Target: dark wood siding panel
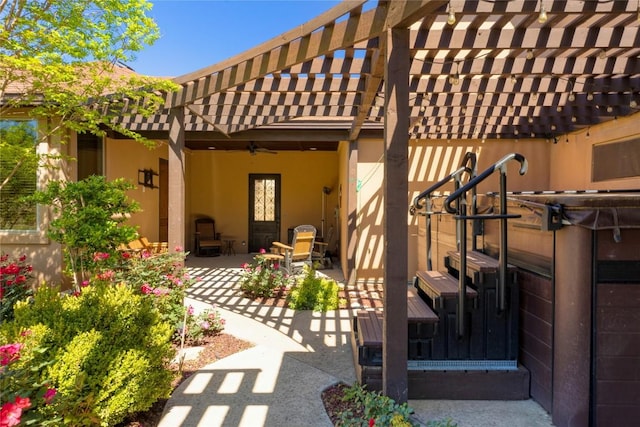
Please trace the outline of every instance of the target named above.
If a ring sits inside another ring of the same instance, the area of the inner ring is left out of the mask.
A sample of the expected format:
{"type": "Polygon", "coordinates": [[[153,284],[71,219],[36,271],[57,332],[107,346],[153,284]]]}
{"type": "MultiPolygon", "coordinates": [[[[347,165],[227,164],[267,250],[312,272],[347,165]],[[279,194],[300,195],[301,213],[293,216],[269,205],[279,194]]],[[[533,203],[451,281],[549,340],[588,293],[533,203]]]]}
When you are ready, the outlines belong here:
{"type": "Polygon", "coordinates": [[[596,414],[597,425],[608,425],[625,426],[637,425],[637,421],[640,416],[640,284],[598,284],[596,319],[596,414]]]}
{"type": "Polygon", "coordinates": [[[553,293],[552,284],[550,280],[526,271],[518,270],[518,283],[520,287],[520,362],[530,371],[531,379],[531,397],[537,401],[543,408],[551,413],[552,407],[552,364],[553,354],[552,350],[553,334],[553,306],[552,299],[553,293]]]}

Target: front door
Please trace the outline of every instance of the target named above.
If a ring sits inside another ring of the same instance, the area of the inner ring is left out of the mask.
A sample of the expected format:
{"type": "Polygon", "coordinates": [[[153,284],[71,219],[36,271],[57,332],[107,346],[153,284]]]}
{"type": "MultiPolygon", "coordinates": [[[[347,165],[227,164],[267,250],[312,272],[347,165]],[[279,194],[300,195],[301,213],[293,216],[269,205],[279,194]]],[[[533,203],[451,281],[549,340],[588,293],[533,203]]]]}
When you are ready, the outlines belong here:
{"type": "Polygon", "coordinates": [[[273,242],[280,240],[280,174],[249,174],[249,239],[248,248],[249,252],[259,252],[262,248],[268,252],[273,242]]]}

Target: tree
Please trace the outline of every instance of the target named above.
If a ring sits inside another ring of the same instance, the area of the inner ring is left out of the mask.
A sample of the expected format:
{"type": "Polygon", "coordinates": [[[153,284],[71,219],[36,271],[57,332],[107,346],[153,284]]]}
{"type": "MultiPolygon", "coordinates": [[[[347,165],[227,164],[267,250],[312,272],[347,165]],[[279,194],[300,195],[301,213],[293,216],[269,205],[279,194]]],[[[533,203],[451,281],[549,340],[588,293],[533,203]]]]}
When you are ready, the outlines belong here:
{"type": "MultiPolygon", "coordinates": [[[[0,0],[0,118],[12,109],[28,107],[30,117],[51,119],[48,130],[38,129],[41,140],[57,133],[64,138],[67,129],[101,135],[109,128],[138,140],[145,141],[140,135],[118,126],[114,118],[129,114],[151,115],[162,106],[164,92],[175,89],[175,85],[167,80],[138,75],[122,64],[135,58],[135,54],[158,39],[158,26],[146,14],[152,6],[148,0],[0,0]]],[[[0,184],[0,191],[30,157],[18,157],[0,184]]]]}
{"type": "Polygon", "coordinates": [[[137,232],[135,228],[124,223],[130,214],[139,211],[139,205],[127,197],[126,192],[134,186],[123,179],[108,181],[102,176],[95,175],[77,182],[69,182],[51,181],[46,190],[36,192],[33,197],[37,202],[52,206],[56,217],[50,224],[48,235],[51,239],[62,244],[68,271],[73,277],[77,289],[88,273],[92,272],[96,263],[101,261],[99,254],[115,255],[119,245],[137,238],[137,232]]]}

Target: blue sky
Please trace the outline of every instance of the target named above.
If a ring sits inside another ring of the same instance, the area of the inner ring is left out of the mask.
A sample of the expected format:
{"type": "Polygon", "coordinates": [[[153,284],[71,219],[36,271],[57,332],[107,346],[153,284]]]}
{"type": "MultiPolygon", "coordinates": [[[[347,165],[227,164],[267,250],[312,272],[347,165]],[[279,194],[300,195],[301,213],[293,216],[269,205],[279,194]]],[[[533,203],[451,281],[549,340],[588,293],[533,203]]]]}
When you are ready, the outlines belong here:
{"type": "Polygon", "coordinates": [[[240,53],[306,22],[335,6],[340,1],[321,0],[151,0],[154,6],[149,14],[158,24],[161,36],[155,43],[137,54],[137,59],[127,64],[140,74],[169,77],[182,75],[216,63],[240,53]]]}

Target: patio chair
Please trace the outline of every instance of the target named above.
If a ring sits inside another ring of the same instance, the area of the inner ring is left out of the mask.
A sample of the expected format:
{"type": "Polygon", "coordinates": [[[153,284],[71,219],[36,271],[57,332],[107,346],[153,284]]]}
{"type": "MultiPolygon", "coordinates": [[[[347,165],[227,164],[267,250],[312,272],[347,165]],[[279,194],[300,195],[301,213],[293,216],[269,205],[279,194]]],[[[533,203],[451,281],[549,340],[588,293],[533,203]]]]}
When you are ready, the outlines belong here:
{"type": "Polygon", "coordinates": [[[316,234],[316,227],[309,225],[301,225],[294,228],[293,239],[290,246],[280,242],[273,242],[272,252],[275,251],[275,253],[268,254],[270,259],[279,261],[284,268],[291,274],[297,273],[306,265],[312,266],[312,254],[314,246],[316,234]]]}
{"type": "Polygon", "coordinates": [[[215,221],[211,218],[205,217],[196,219],[195,224],[195,256],[219,256],[221,253],[221,249],[223,245],[221,238],[221,234],[216,232],[215,225],[215,221]]]}

